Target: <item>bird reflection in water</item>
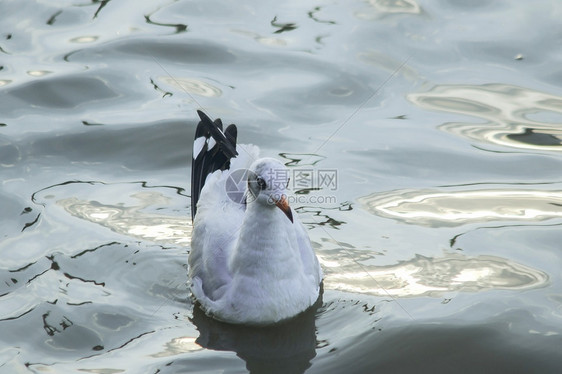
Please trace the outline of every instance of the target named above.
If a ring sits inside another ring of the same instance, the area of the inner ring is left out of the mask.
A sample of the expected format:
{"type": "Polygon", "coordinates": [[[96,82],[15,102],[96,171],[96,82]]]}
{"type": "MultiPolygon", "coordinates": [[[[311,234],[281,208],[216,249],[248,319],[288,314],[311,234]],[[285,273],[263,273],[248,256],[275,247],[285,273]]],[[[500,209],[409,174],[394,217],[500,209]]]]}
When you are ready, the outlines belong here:
{"type": "Polygon", "coordinates": [[[219,351],[233,351],[246,362],[246,367],[250,373],[292,373],[304,373],[311,365],[311,361],[316,355],[317,342],[315,321],[318,308],[322,305],[322,291],[319,298],[312,307],[292,319],[273,325],[263,327],[227,324],[208,317],[198,306],[194,307],[192,322],[196,327],[200,334],[195,342],[204,348],[219,351]]]}

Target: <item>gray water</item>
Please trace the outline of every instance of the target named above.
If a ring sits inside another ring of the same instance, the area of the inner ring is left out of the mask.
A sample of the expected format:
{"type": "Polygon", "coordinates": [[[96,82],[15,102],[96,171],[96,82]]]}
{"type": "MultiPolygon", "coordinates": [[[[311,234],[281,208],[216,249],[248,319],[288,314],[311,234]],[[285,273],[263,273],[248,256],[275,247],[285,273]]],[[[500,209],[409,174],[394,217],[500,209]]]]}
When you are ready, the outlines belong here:
{"type": "Polygon", "coordinates": [[[0,4],[0,368],[2,373],[448,373],[557,373],[562,365],[562,88],[562,2],[552,1],[379,0],[336,2],[198,1],[58,1],[4,0],[0,4]],[[239,142],[260,145],[263,155],[283,158],[296,177],[303,171],[317,179],[311,186],[295,183],[293,207],[306,224],[325,273],[323,300],[313,310],[285,324],[264,329],[225,325],[206,318],[192,303],[185,285],[191,228],[189,186],[191,147],[198,107],[239,127],[239,142]],[[331,175],[332,184],[320,184],[319,174],[331,175]]]}

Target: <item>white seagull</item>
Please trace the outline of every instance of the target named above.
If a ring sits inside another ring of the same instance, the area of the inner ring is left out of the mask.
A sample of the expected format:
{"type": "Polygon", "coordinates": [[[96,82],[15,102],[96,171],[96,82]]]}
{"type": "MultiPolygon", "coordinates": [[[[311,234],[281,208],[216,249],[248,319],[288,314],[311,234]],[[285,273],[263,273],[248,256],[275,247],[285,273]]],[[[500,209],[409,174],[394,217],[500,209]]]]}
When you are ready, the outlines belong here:
{"type": "Polygon", "coordinates": [[[193,230],[188,262],[190,286],[193,295],[207,315],[228,323],[259,325],[272,324],[295,316],[311,307],[320,297],[322,274],[318,260],[312,248],[305,228],[287,203],[288,169],[279,161],[272,158],[258,158],[258,147],[250,145],[236,145],[237,130],[235,125],[229,125],[223,133],[220,119],[212,121],[203,112],[197,111],[201,120],[197,127],[193,149],[192,178],[191,182],[193,230]]]}

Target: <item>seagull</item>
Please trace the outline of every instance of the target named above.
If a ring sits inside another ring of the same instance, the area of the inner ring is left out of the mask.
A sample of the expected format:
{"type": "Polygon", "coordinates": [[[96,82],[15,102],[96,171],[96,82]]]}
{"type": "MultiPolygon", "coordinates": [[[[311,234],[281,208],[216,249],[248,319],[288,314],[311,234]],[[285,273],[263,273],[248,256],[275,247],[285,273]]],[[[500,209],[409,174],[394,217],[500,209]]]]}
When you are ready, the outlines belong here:
{"type": "Polygon", "coordinates": [[[191,189],[193,229],[188,263],[189,267],[189,286],[193,296],[205,313],[214,319],[233,324],[268,325],[289,319],[305,311],[315,304],[321,294],[322,272],[318,260],[312,248],[306,229],[289,205],[287,195],[289,172],[285,165],[275,158],[259,158],[259,150],[257,146],[237,144],[237,128],[233,123],[224,130],[220,118],[213,121],[202,111],[197,111],[200,118],[195,134],[192,166],[191,189]]]}

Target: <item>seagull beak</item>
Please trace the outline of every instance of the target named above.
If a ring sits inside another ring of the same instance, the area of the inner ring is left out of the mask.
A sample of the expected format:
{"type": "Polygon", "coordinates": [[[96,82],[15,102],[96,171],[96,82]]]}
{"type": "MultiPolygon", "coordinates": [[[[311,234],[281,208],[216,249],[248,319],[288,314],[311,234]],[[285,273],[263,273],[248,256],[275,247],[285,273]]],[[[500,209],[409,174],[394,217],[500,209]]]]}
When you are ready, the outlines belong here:
{"type": "Polygon", "coordinates": [[[276,203],[276,206],[283,211],[283,212],[292,223],[293,223],[293,218],[291,209],[286,198],[287,197],[283,195],[276,203]]]}

